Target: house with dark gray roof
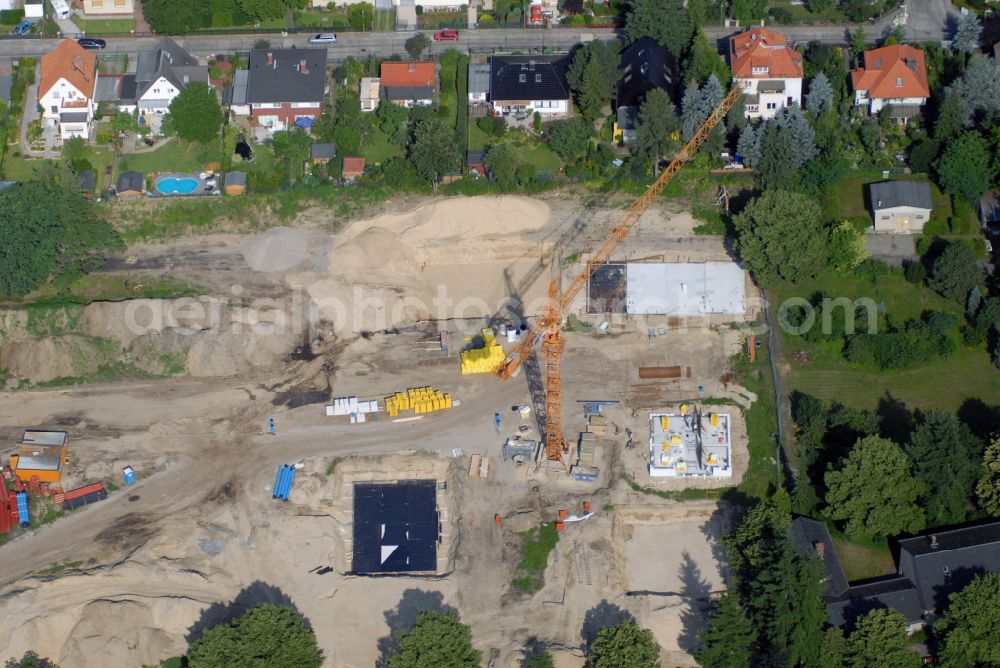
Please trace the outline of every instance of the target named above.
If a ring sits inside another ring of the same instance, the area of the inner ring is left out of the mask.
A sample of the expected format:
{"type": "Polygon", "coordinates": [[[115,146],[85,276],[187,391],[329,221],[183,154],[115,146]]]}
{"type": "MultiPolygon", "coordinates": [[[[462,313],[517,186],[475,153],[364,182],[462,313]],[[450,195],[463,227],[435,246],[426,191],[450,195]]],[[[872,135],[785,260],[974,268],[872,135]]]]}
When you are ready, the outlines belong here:
{"type": "Polygon", "coordinates": [[[336,143],[314,143],[310,148],[310,158],[313,163],[325,163],[336,156],[336,143]]]}
{"type": "Polygon", "coordinates": [[[875,232],[898,233],[921,233],[933,209],[930,186],[927,182],[911,181],[883,181],[869,185],[869,200],[873,216],[875,232]]]}
{"type": "Polygon", "coordinates": [[[145,188],[145,179],[143,173],[132,171],[127,171],[120,174],[117,180],[116,192],[119,197],[126,197],[141,196],[145,188]]]}
{"type": "Polygon", "coordinates": [[[536,112],[544,116],[548,115],[567,114],[570,108],[570,91],[566,76],[570,58],[564,56],[491,56],[490,63],[489,99],[495,114],[518,115],[536,112]]]}
{"type": "Polygon", "coordinates": [[[283,130],[296,126],[307,128],[321,116],[327,87],[327,50],[323,48],[297,48],[281,49],[251,49],[249,60],[246,93],[246,105],[255,126],[267,128],[271,132],[283,130]]]}
{"type": "Polygon", "coordinates": [[[823,564],[825,585],[823,597],[832,600],[839,598],[847,591],[849,585],[832,542],[832,538],[827,525],[823,522],[804,517],[797,517],[792,523],[790,530],[793,538],[799,551],[805,554],[815,554],[823,564]]]}
{"type": "Polygon", "coordinates": [[[805,554],[821,554],[826,581],[823,597],[831,623],[837,626],[853,627],[859,617],[874,609],[885,608],[897,610],[905,616],[911,629],[933,622],[949,602],[950,595],[962,589],[977,575],[988,573],[1000,573],[1000,522],[940,531],[898,540],[898,567],[896,575],[846,586],[839,559],[833,550],[825,524],[805,518],[797,518],[790,529],[798,549],[805,554]],[[824,545],[821,551],[816,548],[818,544],[824,545]]]}
{"type": "Polygon", "coordinates": [[[190,84],[194,82],[209,83],[209,74],[207,66],[199,64],[197,60],[171,39],[165,37],[152,50],[138,54],[135,73],[123,75],[120,88],[118,104],[119,109],[128,113],[133,113],[138,109],[140,115],[167,113],[171,102],[190,84]]]}
{"type": "Polygon", "coordinates": [[[658,88],[665,90],[671,100],[675,100],[678,93],[678,85],[680,78],[677,59],[651,37],[643,37],[629,45],[621,52],[619,63],[620,77],[616,86],[615,107],[638,107],[642,102],[649,91],[658,88]]]}

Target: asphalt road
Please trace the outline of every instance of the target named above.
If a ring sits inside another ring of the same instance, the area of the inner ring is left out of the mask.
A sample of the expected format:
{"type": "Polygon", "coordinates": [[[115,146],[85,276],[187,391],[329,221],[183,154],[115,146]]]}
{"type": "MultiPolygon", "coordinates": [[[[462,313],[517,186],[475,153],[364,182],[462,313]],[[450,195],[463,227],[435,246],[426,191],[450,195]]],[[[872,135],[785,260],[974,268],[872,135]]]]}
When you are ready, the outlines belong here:
{"type": "MultiPolygon", "coordinates": [[[[577,44],[595,39],[608,40],[616,38],[619,33],[613,29],[483,29],[461,31],[458,42],[433,42],[428,55],[433,55],[453,47],[469,52],[488,53],[496,51],[540,51],[546,48],[567,49],[577,44]]],[[[908,38],[922,40],[951,40],[957,20],[958,13],[948,0],[920,0],[909,4],[906,29],[908,38]]],[[[274,47],[308,47],[308,34],[300,34],[284,37],[279,34],[229,36],[211,35],[175,38],[192,55],[203,56],[248,51],[259,39],[267,39],[274,47]]],[[[328,47],[330,61],[339,62],[350,56],[358,58],[373,54],[382,57],[405,53],[404,43],[413,33],[380,32],[376,33],[340,33],[337,43],[328,47]]],[[[814,41],[830,44],[846,44],[856,25],[816,25],[782,26],[778,28],[790,41],[803,43],[814,41]]],[[[40,56],[55,47],[60,40],[0,38],[0,56],[40,56]]],[[[130,55],[149,50],[158,38],[109,38],[106,53],[125,53],[130,55]]],[[[888,16],[876,23],[864,24],[869,42],[877,41],[889,29],[892,16],[888,16]]],[[[718,42],[741,29],[710,26],[704,31],[711,42],[718,42]]]]}

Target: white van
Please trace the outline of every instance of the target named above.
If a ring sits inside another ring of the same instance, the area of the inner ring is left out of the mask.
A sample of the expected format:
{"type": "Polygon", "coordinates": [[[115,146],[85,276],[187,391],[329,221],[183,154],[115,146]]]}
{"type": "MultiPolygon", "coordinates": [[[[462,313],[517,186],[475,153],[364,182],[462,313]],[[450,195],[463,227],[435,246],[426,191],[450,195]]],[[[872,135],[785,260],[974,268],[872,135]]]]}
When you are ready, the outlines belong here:
{"type": "Polygon", "coordinates": [[[66,0],[51,0],[52,7],[56,15],[59,19],[67,19],[71,16],[71,12],[66,0]]]}

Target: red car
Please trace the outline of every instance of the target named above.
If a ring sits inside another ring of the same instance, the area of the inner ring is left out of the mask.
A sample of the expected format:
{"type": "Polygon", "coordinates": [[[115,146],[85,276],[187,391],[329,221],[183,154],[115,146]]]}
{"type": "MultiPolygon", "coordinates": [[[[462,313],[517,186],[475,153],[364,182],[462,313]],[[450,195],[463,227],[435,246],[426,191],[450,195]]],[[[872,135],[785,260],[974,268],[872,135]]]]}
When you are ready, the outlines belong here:
{"type": "Polygon", "coordinates": [[[449,29],[444,29],[432,35],[435,41],[457,41],[459,38],[459,34],[457,30],[449,29]]]}

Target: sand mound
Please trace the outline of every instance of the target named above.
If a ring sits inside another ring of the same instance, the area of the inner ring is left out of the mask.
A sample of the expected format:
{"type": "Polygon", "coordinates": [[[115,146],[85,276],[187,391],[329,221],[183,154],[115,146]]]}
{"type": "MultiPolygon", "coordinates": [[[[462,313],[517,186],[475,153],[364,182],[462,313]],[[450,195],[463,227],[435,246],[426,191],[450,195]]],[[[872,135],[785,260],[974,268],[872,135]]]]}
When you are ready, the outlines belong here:
{"type": "Polygon", "coordinates": [[[253,270],[261,272],[280,272],[287,271],[301,262],[305,258],[307,250],[307,243],[305,237],[297,230],[284,226],[279,226],[252,237],[243,244],[242,253],[246,262],[253,270]]]}
{"type": "Polygon", "coordinates": [[[4,345],[0,351],[0,366],[8,371],[14,378],[25,378],[37,383],[43,383],[59,378],[80,376],[92,373],[108,362],[107,352],[94,341],[83,337],[70,335],[64,337],[14,341],[4,345]]]}
{"type": "Polygon", "coordinates": [[[291,284],[304,286],[324,319],[340,334],[386,330],[424,319],[475,318],[502,311],[513,292],[525,303],[544,297],[546,287],[537,280],[536,265],[546,246],[531,234],[549,224],[552,214],[546,203],[522,197],[477,197],[440,200],[406,212],[353,223],[339,235],[334,249],[328,255],[328,269],[322,273],[288,277],[291,284]],[[534,274],[534,279],[524,282],[524,277],[534,274]]]}

